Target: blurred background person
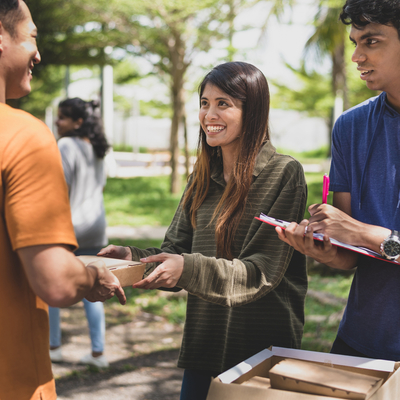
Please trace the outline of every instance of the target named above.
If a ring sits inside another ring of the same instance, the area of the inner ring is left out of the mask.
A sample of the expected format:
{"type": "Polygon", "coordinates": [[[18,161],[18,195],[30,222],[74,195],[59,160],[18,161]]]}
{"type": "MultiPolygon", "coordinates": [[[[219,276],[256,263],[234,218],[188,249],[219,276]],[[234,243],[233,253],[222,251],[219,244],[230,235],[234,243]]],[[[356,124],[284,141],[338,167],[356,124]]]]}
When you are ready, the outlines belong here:
{"type": "MultiPolygon", "coordinates": [[[[106,181],[106,176],[104,166],[104,158],[109,146],[105,136],[97,102],[93,101],[87,102],[79,98],[71,98],[60,102],[58,110],[58,118],[56,122],[59,137],[58,146],[61,153],[65,178],[68,186],[73,225],[79,248],[74,254],[79,255],[96,255],[103,246],[107,244],[105,211],[103,201],[103,191],[106,181]]],[[[92,303],[84,299],[83,301],[90,332],[92,352],[84,356],[79,362],[102,368],[108,367],[108,362],[104,355],[105,333],[105,319],[103,303],[99,302],[92,303]]],[[[63,362],[63,358],[61,342],[60,309],[49,307],[50,325],[50,357],[53,362],[63,362]]]]}

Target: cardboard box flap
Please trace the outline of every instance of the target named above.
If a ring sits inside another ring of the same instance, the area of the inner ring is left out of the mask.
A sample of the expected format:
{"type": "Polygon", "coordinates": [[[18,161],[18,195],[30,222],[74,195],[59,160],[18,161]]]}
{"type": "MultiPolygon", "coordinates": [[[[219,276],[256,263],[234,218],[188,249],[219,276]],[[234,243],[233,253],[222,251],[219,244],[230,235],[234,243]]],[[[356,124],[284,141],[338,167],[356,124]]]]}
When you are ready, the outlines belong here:
{"type": "Polygon", "coordinates": [[[271,388],[271,383],[269,378],[267,378],[259,376],[253,376],[248,380],[242,383],[242,385],[266,389],[271,388]]]}
{"type": "Polygon", "coordinates": [[[231,383],[237,379],[244,374],[248,372],[254,368],[254,367],[263,362],[267,359],[273,356],[272,350],[265,349],[260,352],[237,365],[217,376],[222,383],[231,383]]]}
{"type": "Polygon", "coordinates": [[[348,356],[337,354],[315,352],[313,351],[300,350],[277,347],[271,347],[272,355],[286,358],[301,359],[299,360],[318,362],[327,365],[336,365],[359,368],[390,373],[395,370],[396,365],[395,361],[373,359],[360,357],[348,356]]]}
{"type": "Polygon", "coordinates": [[[131,266],[136,265],[140,265],[143,263],[134,261],[111,258],[98,256],[88,255],[83,255],[76,257],[79,259],[83,262],[85,266],[92,262],[99,261],[99,260],[103,261],[106,266],[108,269],[115,268],[119,268],[131,266]]]}
{"type": "MultiPolygon", "coordinates": [[[[248,385],[256,377],[271,378],[269,373],[274,366],[282,360],[291,359],[309,361],[318,366],[327,366],[337,371],[353,372],[380,380],[384,382],[375,392],[360,398],[371,400],[394,400],[400,399],[400,370],[397,362],[339,355],[276,347],[271,347],[260,352],[221,374],[212,381],[208,395],[206,400],[241,400],[249,398],[253,400],[337,400],[338,389],[332,397],[332,391],[322,394],[310,394],[271,388],[264,388],[258,385],[248,385]]],[[[340,394],[348,395],[343,390],[340,394]]]]}
{"type": "Polygon", "coordinates": [[[269,372],[272,388],[280,389],[313,394],[317,394],[348,399],[366,399],[372,395],[382,384],[383,380],[377,377],[370,376],[355,372],[345,371],[325,366],[311,362],[294,359],[284,359],[271,368],[269,372]]]}
{"type": "Polygon", "coordinates": [[[272,347],[269,349],[265,349],[221,374],[218,377],[221,382],[226,383],[232,383],[244,374],[248,372],[272,356],[276,356],[284,358],[290,358],[308,361],[318,362],[327,365],[336,365],[360,368],[369,370],[386,372],[391,373],[395,371],[396,367],[396,362],[385,360],[380,360],[358,357],[347,356],[335,354],[292,349],[279,347],[272,347]]]}

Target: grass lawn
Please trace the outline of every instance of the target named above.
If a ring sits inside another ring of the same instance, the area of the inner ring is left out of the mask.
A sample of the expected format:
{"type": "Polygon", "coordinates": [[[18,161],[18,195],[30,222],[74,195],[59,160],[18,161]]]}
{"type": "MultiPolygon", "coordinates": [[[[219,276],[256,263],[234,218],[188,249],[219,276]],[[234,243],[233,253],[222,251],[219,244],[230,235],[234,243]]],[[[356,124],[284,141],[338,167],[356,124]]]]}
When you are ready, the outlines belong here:
{"type": "Polygon", "coordinates": [[[108,226],[122,225],[135,226],[142,226],[146,225],[155,226],[165,226],[169,225],[171,221],[179,202],[181,195],[171,195],[169,192],[169,177],[160,176],[162,177],[138,177],[125,179],[121,178],[108,178],[104,193],[104,199],[108,226]]]}
{"type": "MultiPolygon", "coordinates": [[[[168,226],[170,223],[181,198],[181,193],[177,195],[171,195],[169,192],[169,177],[137,177],[133,178],[108,178],[104,193],[104,199],[108,225],[113,226],[117,225],[140,226],[148,225],[153,226],[168,226]]],[[[306,178],[308,189],[308,197],[305,218],[309,218],[309,214],[307,210],[309,205],[321,202],[323,173],[307,173],[306,178]]],[[[328,195],[328,203],[331,204],[332,200],[332,195],[328,195]]],[[[184,185],[181,186],[183,191],[184,185]]]]}
{"type": "MultiPolygon", "coordinates": [[[[324,304],[308,294],[306,298],[305,307],[305,312],[306,318],[302,343],[302,349],[325,352],[329,352],[332,344],[336,336],[340,321],[342,312],[344,308],[344,304],[324,304]]],[[[309,276],[309,290],[313,290],[324,293],[331,294],[342,299],[347,299],[352,280],[352,276],[345,276],[338,274],[337,275],[328,277],[322,277],[318,275],[313,275],[309,276]]]]}

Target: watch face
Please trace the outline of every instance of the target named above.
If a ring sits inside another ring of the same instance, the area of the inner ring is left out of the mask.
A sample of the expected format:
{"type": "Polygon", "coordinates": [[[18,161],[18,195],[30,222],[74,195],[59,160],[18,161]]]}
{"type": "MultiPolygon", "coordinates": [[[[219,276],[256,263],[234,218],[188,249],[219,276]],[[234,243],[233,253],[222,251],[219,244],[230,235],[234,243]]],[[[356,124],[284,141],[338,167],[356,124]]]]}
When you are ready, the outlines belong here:
{"type": "Polygon", "coordinates": [[[384,244],[384,251],[386,255],[390,257],[394,257],[400,254],[400,243],[397,242],[392,240],[390,240],[384,244]]]}

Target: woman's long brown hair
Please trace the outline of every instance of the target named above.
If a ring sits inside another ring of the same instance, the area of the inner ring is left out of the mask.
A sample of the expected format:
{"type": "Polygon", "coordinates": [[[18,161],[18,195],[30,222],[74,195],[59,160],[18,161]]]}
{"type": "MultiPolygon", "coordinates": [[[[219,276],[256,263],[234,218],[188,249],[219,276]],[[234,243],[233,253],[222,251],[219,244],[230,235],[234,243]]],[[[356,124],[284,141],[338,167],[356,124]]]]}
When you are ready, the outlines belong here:
{"type": "MultiPolygon", "coordinates": [[[[199,94],[200,100],[207,84],[214,85],[231,97],[240,100],[242,104],[242,132],[239,138],[238,155],[229,181],[211,219],[211,223],[216,220],[215,236],[217,247],[217,256],[229,259],[233,259],[233,245],[235,234],[244,211],[250,186],[252,182],[255,161],[262,145],[269,137],[268,121],[270,100],[268,83],[262,72],[252,65],[244,62],[229,62],[213,68],[205,77],[199,87],[199,94]]],[[[205,131],[200,126],[200,130],[197,153],[197,158],[192,175],[192,180],[183,199],[183,206],[188,208],[192,225],[196,229],[196,213],[206,198],[209,188],[211,176],[211,166],[220,163],[218,148],[213,148],[207,144],[205,131]]]]}

